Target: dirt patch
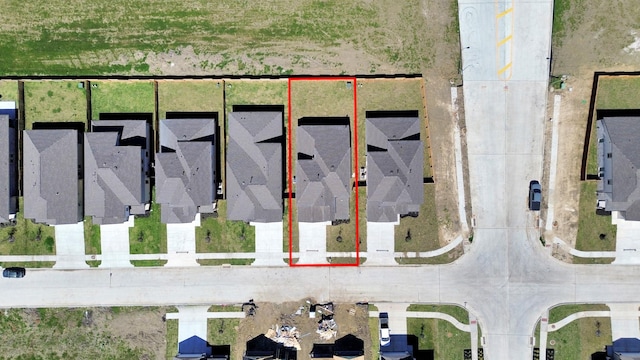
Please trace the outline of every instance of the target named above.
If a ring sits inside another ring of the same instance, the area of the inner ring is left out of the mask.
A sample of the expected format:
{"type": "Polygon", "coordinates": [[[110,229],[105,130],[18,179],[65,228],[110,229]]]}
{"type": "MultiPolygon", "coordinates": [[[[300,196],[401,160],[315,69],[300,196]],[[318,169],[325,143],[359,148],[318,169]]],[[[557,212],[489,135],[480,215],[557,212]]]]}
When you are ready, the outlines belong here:
{"type": "MultiPolygon", "coordinates": [[[[330,340],[322,340],[316,332],[321,315],[316,312],[316,318],[309,318],[310,305],[305,299],[297,302],[289,302],[280,304],[266,303],[259,303],[254,316],[248,317],[240,322],[236,344],[232,345],[233,359],[240,359],[246,347],[247,341],[267,332],[271,328],[275,330],[276,326],[280,327],[285,326],[295,327],[299,333],[299,342],[301,349],[298,353],[298,358],[306,358],[311,351],[314,344],[323,343],[334,343],[338,339],[350,334],[364,341],[365,358],[371,358],[372,342],[368,322],[368,307],[351,304],[334,304],[334,320],[337,325],[335,329],[337,333],[335,337],[330,340]],[[300,315],[295,313],[302,308],[300,315]]],[[[310,299],[311,304],[315,302],[310,299]]]]}

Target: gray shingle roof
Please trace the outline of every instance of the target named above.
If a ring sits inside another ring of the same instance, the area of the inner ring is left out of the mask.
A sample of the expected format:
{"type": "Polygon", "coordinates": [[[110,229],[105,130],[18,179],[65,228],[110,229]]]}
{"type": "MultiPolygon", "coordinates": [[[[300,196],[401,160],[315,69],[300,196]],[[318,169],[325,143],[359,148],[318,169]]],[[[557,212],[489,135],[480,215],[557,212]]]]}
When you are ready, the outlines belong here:
{"type": "Polygon", "coordinates": [[[18,194],[17,179],[17,133],[16,122],[14,119],[10,119],[8,115],[0,115],[0,223],[8,222],[11,214],[15,214],[17,210],[17,198],[18,194]]]}
{"type": "Polygon", "coordinates": [[[630,220],[640,221],[640,172],[640,117],[620,116],[622,117],[606,117],[596,122],[598,139],[602,139],[598,144],[598,156],[602,179],[598,185],[598,199],[606,201],[606,210],[625,212],[625,219],[630,220]]]}
{"type": "Polygon", "coordinates": [[[232,220],[240,220],[248,222],[277,222],[282,221],[283,206],[282,192],[282,152],[283,118],[281,112],[231,112],[229,116],[228,127],[229,141],[227,147],[226,182],[227,204],[227,219],[232,220]]]}
{"type": "Polygon", "coordinates": [[[307,117],[299,120],[296,143],[298,155],[296,166],[296,194],[298,214],[298,222],[320,222],[340,220],[348,220],[350,216],[349,211],[351,167],[351,155],[350,128],[348,124],[348,118],[339,118],[312,119],[312,124],[307,123],[307,117]]]}
{"type": "Polygon", "coordinates": [[[392,222],[397,220],[398,215],[404,215],[418,212],[424,198],[423,185],[423,143],[419,140],[420,128],[420,120],[416,117],[390,117],[386,118],[366,118],[367,160],[367,220],[373,222],[392,222]]]}
{"type": "MultiPolygon", "coordinates": [[[[115,224],[127,221],[128,215],[140,213],[137,209],[144,209],[146,197],[144,193],[146,176],[143,167],[143,161],[144,151],[141,146],[121,146],[118,131],[88,133],[84,134],[85,188],[85,215],[93,217],[93,222],[97,224],[115,224]]],[[[102,121],[93,121],[94,129],[100,127],[102,121]]],[[[129,126],[123,126],[122,134],[126,136],[129,126]]],[[[132,127],[139,128],[138,124],[126,122],[132,127]]],[[[139,121],[144,126],[145,121],[139,121]]]]}
{"type": "Polygon", "coordinates": [[[25,130],[23,140],[23,169],[24,217],[43,223],[52,225],[77,223],[82,220],[82,189],[79,180],[79,139],[77,130],[25,130]]]}
{"type": "Polygon", "coordinates": [[[215,150],[214,143],[216,123],[214,119],[165,119],[160,121],[160,144],[162,151],[156,154],[155,170],[156,174],[156,202],[161,204],[161,222],[166,223],[188,223],[194,221],[196,213],[213,212],[213,203],[215,199],[215,150]]]}

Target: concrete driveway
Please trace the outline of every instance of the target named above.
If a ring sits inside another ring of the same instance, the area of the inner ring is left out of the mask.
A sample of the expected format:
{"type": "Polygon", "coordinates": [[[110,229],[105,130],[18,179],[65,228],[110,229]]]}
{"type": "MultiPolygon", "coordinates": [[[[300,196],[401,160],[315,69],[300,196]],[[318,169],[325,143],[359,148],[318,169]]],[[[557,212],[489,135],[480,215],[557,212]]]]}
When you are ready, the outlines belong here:
{"type": "Polygon", "coordinates": [[[332,224],[329,222],[320,222],[314,223],[298,222],[299,236],[299,245],[300,255],[298,264],[327,264],[326,244],[327,240],[327,226],[332,224]]]}
{"type": "Polygon", "coordinates": [[[255,261],[251,264],[254,266],[285,266],[286,264],[283,259],[283,222],[263,223],[253,222],[249,224],[255,227],[255,261]]]}
{"type": "Polygon", "coordinates": [[[612,212],[612,222],[617,225],[616,246],[616,257],[612,264],[620,265],[640,264],[640,222],[636,221],[627,221],[617,212],[612,212]]]}
{"type": "Polygon", "coordinates": [[[84,222],[81,221],[75,224],[67,224],[55,225],[55,237],[56,253],[57,261],[53,268],[62,269],[73,269],[88,268],[89,266],[86,262],[85,246],[84,239],[84,222]]]}
{"type": "Polygon", "coordinates": [[[130,216],[128,221],[124,223],[118,224],[100,225],[102,262],[99,267],[107,268],[132,267],[130,259],[129,229],[134,225],[134,216],[130,216]]]}
{"type": "Polygon", "coordinates": [[[167,224],[167,250],[168,260],[165,266],[200,266],[195,256],[196,252],[196,238],[195,236],[196,226],[200,226],[200,215],[198,212],[195,219],[192,223],[176,224],[167,224]]]}
{"type": "Polygon", "coordinates": [[[399,224],[399,220],[398,222],[367,222],[367,249],[365,266],[380,265],[398,265],[394,258],[395,252],[395,226],[399,224]]]}

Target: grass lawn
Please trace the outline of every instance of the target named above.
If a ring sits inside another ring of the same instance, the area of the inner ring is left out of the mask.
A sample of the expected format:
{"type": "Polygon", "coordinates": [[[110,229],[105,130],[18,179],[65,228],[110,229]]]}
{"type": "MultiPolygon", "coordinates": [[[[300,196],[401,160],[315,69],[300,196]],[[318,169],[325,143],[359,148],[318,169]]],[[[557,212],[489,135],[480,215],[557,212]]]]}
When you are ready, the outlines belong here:
{"type": "Polygon", "coordinates": [[[433,257],[415,258],[396,258],[396,261],[400,264],[408,265],[415,264],[430,264],[434,265],[450,263],[459,258],[464,252],[462,243],[447,253],[437,256],[433,257]]]}
{"type": "Polygon", "coordinates": [[[159,115],[161,119],[166,118],[166,112],[217,112],[220,120],[222,120],[224,101],[223,97],[224,89],[224,82],[221,80],[172,80],[162,81],[158,81],[158,99],[159,115]]]}
{"type": "Polygon", "coordinates": [[[178,334],[179,320],[166,320],[166,359],[173,359],[178,352],[178,334]]]}
{"type": "Polygon", "coordinates": [[[576,30],[583,17],[585,4],[584,5],[585,0],[554,0],[554,10],[552,30],[552,37],[554,45],[560,46],[567,32],[572,32],[576,30]]]}
{"type": "Polygon", "coordinates": [[[366,111],[399,110],[418,110],[420,119],[422,123],[420,137],[424,144],[424,162],[423,167],[424,177],[432,177],[429,157],[427,133],[427,126],[425,110],[422,94],[422,79],[359,79],[357,91],[358,113],[358,142],[359,166],[364,166],[366,157],[366,111]]]}
{"type": "MultiPolygon", "coordinates": [[[[155,190],[154,190],[152,203],[150,212],[148,216],[135,216],[134,227],[129,229],[130,249],[130,254],[155,254],[167,252],[167,237],[166,224],[161,223],[160,216],[160,204],[155,202],[155,190]]],[[[163,260],[132,260],[132,263],[137,266],[160,266],[167,262],[163,260]]]]}
{"type": "Polygon", "coordinates": [[[18,92],[18,80],[0,80],[0,101],[16,101],[16,109],[18,106],[19,95],[18,92]]]}
{"type": "Polygon", "coordinates": [[[232,354],[237,353],[240,357],[231,356],[231,358],[241,358],[244,349],[236,349],[237,337],[237,331],[240,323],[240,319],[207,319],[207,341],[212,345],[230,345],[231,347],[232,354]]]}
{"type": "Polygon", "coordinates": [[[369,317],[368,322],[373,347],[371,352],[372,356],[371,360],[379,360],[379,351],[380,347],[378,322],[378,318],[374,317],[369,317]]]}
{"type": "Polygon", "coordinates": [[[233,265],[251,265],[256,259],[200,259],[197,260],[200,265],[207,266],[233,265]]]}
{"type": "Polygon", "coordinates": [[[445,360],[458,360],[463,358],[464,349],[471,349],[471,342],[470,333],[461,331],[448,322],[443,320],[435,319],[425,319],[409,318],[407,321],[407,332],[418,337],[419,350],[424,350],[433,349],[435,358],[445,360]]]}
{"type": "Polygon", "coordinates": [[[407,311],[435,312],[439,312],[447,314],[452,316],[462,323],[465,324],[469,324],[469,315],[467,310],[461,307],[453,305],[438,305],[416,304],[411,304],[407,309],[407,311]]]}
{"type": "Polygon", "coordinates": [[[598,82],[596,102],[596,109],[638,109],[638,100],[636,94],[640,93],[640,76],[600,76],[598,82]]]}
{"type": "Polygon", "coordinates": [[[87,119],[87,105],[86,92],[83,81],[83,88],[78,88],[79,81],[67,81],[46,80],[42,81],[24,81],[25,109],[25,129],[31,129],[34,122],[81,122],[86,123],[87,119]]]}
{"type": "MultiPolygon", "coordinates": [[[[576,242],[576,249],[586,251],[615,251],[616,226],[611,224],[611,216],[605,216],[596,214],[595,208],[596,200],[596,191],[597,183],[594,181],[585,181],[581,183],[578,231],[576,242]],[[605,235],[604,239],[600,239],[601,234],[605,235]]],[[[593,263],[593,261],[599,259],[574,258],[574,262],[579,263],[593,263]]]]}
{"type": "Polygon", "coordinates": [[[400,224],[395,227],[395,251],[400,252],[413,252],[430,251],[440,248],[438,224],[437,215],[435,209],[435,184],[424,184],[424,201],[420,208],[418,217],[405,217],[400,219],[400,224]]]}
{"type": "MultiPolygon", "coordinates": [[[[548,333],[547,342],[547,348],[551,348],[555,350],[555,359],[562,360],[585,359],[590,359],[592,354],[598,351],[602,351],[605,345],[612,344],[611,325],[610,318],[582,318],[574,321],[556,331],[548,333]],[[600,337],[596,335],[596,331],[599,322],[600,337]],[[555,344],[551,344],[552,340],[555,344]]],[[[606,305],[586,304],[579,305],[564,305],[551,309],[549,316],[549,323],[557,322],[569,315],[580,311],[609,310],[606,305]]]]}
{"type": "Polygon", "coordinates": [[[226,220],[226,200],[220,200],[217,202],[218,210],[218,217],[205,217],[201,219],[201,226],[196,228],[196,251],[200,253],[242,252],[255,252],[255,228],[247,223],[240,221],[230,221],[226,220]]]}
{"type": "MultiPolygon", "coordinates": [[[[17,222],[15,226],[10,226],[0,227],[0,254],[5,255],[55,255],[55,232],[54,227],[35,223],[30,220],[23,217],[23,213],[20,209],[23,209],[23,198],[19,197],[19,210],[16,217],[17,222]]],[[[26,267],[40,267],[34,262],[28,262],[26,267]]]]}
{"type": "Polygon", "coordinates": [[[140,81],[132,80],[126,81],[111,80],[107,81],[91,81],[92,119],[99,119],[100,113],[155,113],[155,104],[154,83],[151,81],[140,81]]]}
{"type": "MultiPolygon", "coordinates": [[[[349,223],[327,226],[327,252],[352,252],[356,251],[356,220],[354,215],[349,223]],[[338,237],[341,237],[341,241],[338,241],[338,237]]],[[[361,187],[358,189],[359,201],[359,241],[360,251],[366,251],[366,212],[364,204],[366,204],[366,188],[361,187]]],[[[350,210],[351,214],[355,214],[355,196],[353,191],[350,200],[350,210]]],[[[332,259],[335,264],[337,261],[337,257],[332,259]]]]}
{"type": "MultiPolygon", "coordinates": [[[[89,255],[94,255],[101,254],[101,239],[100,226],[93,223],[91,217],[87,216],[84,220],[84,231],[85,249],[85,253],[89,255]]],[[[88,261],[88,264],[93,267],[96,267],[100,265],[101,261],[88,261]]]]}

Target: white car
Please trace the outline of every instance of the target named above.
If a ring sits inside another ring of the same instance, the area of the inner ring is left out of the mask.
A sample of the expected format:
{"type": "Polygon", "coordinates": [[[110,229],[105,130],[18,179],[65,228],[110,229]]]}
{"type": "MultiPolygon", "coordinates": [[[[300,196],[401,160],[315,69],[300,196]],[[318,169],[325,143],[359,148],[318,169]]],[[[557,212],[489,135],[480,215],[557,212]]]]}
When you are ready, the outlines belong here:
{"type": "Polygon", "coordinates": [[[379,315],[379,322],[380,346],[388,346],[390,343],[390,334],[388,322],[388,313],[382,311],[379,315]]]}

